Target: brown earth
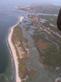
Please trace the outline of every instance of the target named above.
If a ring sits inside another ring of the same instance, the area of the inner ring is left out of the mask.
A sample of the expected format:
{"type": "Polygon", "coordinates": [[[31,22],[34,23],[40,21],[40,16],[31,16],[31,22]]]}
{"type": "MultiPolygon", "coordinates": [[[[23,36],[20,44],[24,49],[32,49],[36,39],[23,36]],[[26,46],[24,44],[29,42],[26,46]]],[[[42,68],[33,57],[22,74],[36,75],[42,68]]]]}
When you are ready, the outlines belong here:
{"type": "Polygon", "coordinates": [[[48,48],[48,44],[41,39],[37,41],[36,44],[38,48],[44,49],[48,48]]]}

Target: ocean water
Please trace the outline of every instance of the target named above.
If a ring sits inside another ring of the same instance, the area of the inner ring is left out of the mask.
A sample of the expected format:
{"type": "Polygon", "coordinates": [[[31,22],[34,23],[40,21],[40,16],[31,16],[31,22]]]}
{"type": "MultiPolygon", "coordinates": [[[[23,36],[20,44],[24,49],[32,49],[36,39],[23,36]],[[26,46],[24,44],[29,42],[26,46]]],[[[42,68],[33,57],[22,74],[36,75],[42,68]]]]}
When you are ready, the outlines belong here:
{"type": "Polygon", "coordinates": [[[13,66],[14,68],[14,62],[11,62],[12,59],[11,58],[9,50],[7,44],[6,40],[8,35],[8,31],[11,27],[12,25],[16,24],[16,23],[18,20],[18,16],[24,15],[24,12],[20,12],[16,10],[16,6],[19,5],[19,1],[17,4],[16,2],[13,4],[12,0],[10,0],[10,2],[7,0],[2,0],[0,3],[0,82],[15,82],[15,78],[11,75],[15,74],[13,70],[14,70],[13,66]]]}

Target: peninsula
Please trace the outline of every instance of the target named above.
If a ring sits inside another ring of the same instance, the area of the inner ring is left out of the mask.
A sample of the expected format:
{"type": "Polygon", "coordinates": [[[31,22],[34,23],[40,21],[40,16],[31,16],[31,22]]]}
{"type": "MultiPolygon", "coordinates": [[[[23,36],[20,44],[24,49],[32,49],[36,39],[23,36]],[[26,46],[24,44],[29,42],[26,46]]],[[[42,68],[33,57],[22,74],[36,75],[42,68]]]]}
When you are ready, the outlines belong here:
{"type": "Polygon", "coordinates": [[[8,38],[8,43],[10,47],[12,54],[12,56],[14,60],[16,72],[16,82],[21,82],[21,78],[19,76],[19,69],[18,64],[19,64],[17,55],[15,47],[12,41],[13,32],[16,26],[21,22],[22,22],[23,18],[24,17],[20,17],[20,18],[19,22],[15,25],[11,27],[10,32],[8,38]]]}

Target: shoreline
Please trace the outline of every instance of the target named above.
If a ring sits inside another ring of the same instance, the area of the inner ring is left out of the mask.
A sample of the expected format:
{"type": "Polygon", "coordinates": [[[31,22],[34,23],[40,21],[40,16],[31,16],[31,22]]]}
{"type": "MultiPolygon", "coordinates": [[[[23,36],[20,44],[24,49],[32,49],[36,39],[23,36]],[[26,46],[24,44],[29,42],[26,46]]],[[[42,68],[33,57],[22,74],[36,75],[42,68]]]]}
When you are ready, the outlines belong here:
{"type": "Polygon", "coordinates": [[[15,67],[16,76],[15,74],[16,77],[15,79],[16,81],[17,82],[21,82],[21,78],[19,76],[19,65],[17,64],[19,64],[17,55],[14,45],[12,41],[12,35],[15,27],[21,22],[22,22],[23,18],[21,15],[19,22],[13,26],[12,25],[11,29],[9,29],[8,39],[7,42],[8,40],[8,45],[10,52],[10,54],[12,54],[11,58],[12,56],[14,61],[15,67]]]}
{"type": "Polygon", "coordinates": [[[19,63],[18,60],[16,52],[14,45],[14,43],[13,45],[11,38],[12,40],[13,29],[14,31],[15,26],[17,26],[17,24],[15,25],[12,27],[11,26],[10,32],[8,36],[8,42],[10,49],[11,54],[12,54],[15,66],[16,74],[16,82],[21,82],[21,80],[19,76],[19,74],[18,63],[19,63]]]}

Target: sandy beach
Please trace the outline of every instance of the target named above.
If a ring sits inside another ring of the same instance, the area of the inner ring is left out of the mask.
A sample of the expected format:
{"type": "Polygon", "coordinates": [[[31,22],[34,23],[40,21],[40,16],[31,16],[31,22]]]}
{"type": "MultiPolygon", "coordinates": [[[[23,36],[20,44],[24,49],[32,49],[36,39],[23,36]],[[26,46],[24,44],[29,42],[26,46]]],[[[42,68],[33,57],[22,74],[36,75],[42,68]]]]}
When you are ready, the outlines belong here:
{"type": "Polygon", "coordinates": [[[10,47],[14,61],[15,65],[16,73],[16,82],[21,82],[21,78],[19,76],[19,69],[18,65],[19,67],[18,63],[19,64],[16,51],[14,45],[12,41],[12,36],[14,28],[21,22],[22,22],[22,18],[23,19],[21,16],[19,22],[15,25],[11,27],[10,32],[8,36],[8,43],[10,47]]]}

